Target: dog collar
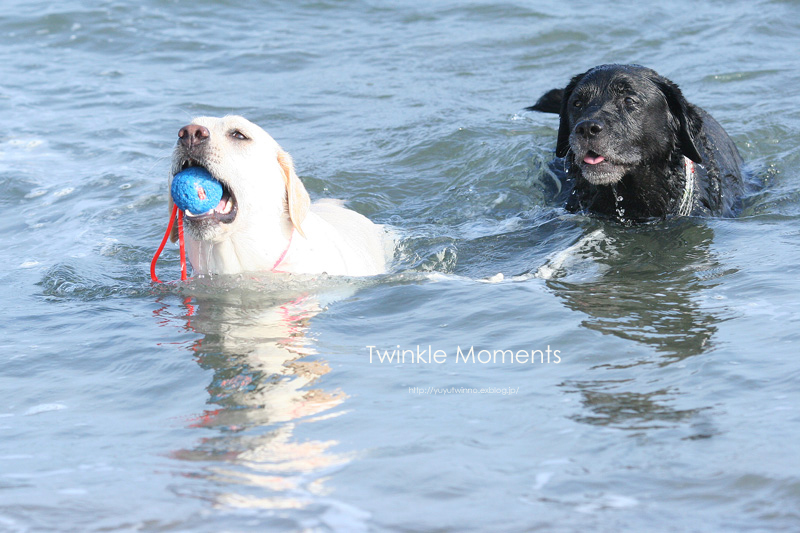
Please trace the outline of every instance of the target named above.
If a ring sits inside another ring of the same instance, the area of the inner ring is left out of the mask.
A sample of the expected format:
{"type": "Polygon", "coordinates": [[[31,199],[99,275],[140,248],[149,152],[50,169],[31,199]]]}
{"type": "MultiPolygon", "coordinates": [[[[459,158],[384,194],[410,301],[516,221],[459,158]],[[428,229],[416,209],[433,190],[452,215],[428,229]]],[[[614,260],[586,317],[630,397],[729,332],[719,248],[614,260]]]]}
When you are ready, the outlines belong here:
{"type": "MultiPolygon", "coordinates": [[[[173,205],[168,225],[164,237],[151,262],[150,268],[151,280],[156,283],[163,283],[157,276],[155,271],[157,262],[162,252],[171,233],[174,224],[177,218],[178,226],[181,272],[181,281],[187,281],[187,269],[185,251],[183,224],[183,211],[179,209],[177,205],[173,205]]],[[[287,246],[284,250],[271,269],[274,272],[280,272],[275,270],[284,260],[290,248],[295,230],[293,227],[287,246]]]]}
{"type": "Polygon", "coordinates": [[[296,229],[292,228],[292,232],[290,233],[290,237],[287,246],[283,252],[277,260],[273,266],[271,270],[276,272],[276,269],[282,262],[285,258],[290,248],[295,230],[296,229]]]}
{"type": "Polygon", "coordinates": [[[685,185],[682,198],[678,210],[678,215],[683,216],[689,216],[692,212],[695,183],[696,166],[694,162],[688,158],[684,156],[685,185]]]}

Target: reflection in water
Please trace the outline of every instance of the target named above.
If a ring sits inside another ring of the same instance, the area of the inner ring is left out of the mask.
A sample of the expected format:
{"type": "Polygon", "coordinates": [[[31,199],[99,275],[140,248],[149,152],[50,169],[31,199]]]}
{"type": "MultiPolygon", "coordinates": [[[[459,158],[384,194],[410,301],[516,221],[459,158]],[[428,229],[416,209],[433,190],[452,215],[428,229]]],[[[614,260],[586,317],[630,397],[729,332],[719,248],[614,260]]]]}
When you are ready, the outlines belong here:
{"type": "Polygon", "coordinates": [[[629,392],[615,392],[616,389],[623,387],[623,383],[630,380],[611,380],[607,381],[579,381],[564,385],[582,394],[582,404],[590,414],[574,415],[573,420],[600,426],[611,426],[634,430],[661,428],[674,423],[692,419],[707,407],[693,409],[674,409],[660,402],[670,400],[674,392],[662,388],[646,393],[629,392]]]}
{"type": "Polygon", "coordinates": [[[177,451],[173,455],[181,460],[207,462],[206,478],[225,488],[213,497],[215,504],[229,507],[272,509],[294,509],[306,507],[317,497],[325,492],[323,475],[331,469],[349,461],[348,456],[331,452],[336,441],[299,441],[295,434],[297,425],[339,415],[334,409],[348,397],[342,392],[314,388],[316,381],[331,369],[325,361],[302,359],[315,353],[314,340],[309,334],[309,320],[323,309],[316,295],[277,297],[274,290],[268,293],[244,287],[197,296],[187,318],[190,329],[205,336],[193,346],[198,364],[215,373],[207,392],[215,409],[207,410],[192,421],[191,427],[212,430],[212,436],[202,439],[194,448],[177,451]]]}
{"type": "Polygon", "coordinates": [[[699,306],[698,295],[714,285],[713,278],[718,277],[720,266],[710,251],[714,231],[705,226],[686,223],[676,223],[672,226],[649,226],[642,228],[629,228],[609,225],[588,234],[572,247],[553,256],[539,271],[548,279],[547,284],[572,309],[588,315],[582,323],[584,327],[651,346],[666,359],[665,364],[704,352],[709,348],[720,319],[699,306]]]}
{"type": "MultiPolygon", "coordinates": [[[[713,347],[718,324],[726,318],[701,306],[702,293],[715,286],[714,279],[725,274],[711,251],[713,232],[709,227],[685,219],[664,224],[631,228],[609,224],[588,232],[571,247],[552,255],[536,274],[547,279],[547,285],[569,308],[585,315],[581,326],[652,348],[657,357],[623,361],[597,366],[593,370],[619,371],[645,364],[656,364],[662,367],[705,353],[713,347]]],[[[623,372],[626,378],[618,381],[598,380],[573,381],[563,384],[567,389],[581,394],[583,406],[591,413],[578,415],[574,419],[587,423],[635,429],[659,427],[659,423],[673,423],[694,417],[704,408],[679,410],[665,405],[679,395],[679,391],[654,383],[647,385],[644,393],[633,374],[623,372]]]]}

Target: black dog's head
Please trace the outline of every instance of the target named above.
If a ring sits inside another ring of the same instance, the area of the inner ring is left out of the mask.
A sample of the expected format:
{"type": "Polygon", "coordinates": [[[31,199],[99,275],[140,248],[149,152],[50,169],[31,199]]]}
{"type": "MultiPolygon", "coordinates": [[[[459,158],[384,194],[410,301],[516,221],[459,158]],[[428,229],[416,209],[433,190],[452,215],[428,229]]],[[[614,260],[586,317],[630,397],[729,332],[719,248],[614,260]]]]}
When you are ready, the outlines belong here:
{"type": "Polygon", "coordinates": [[[530,110],[560,113],[560,121],[556,151],[557,157],[565,157],[571,153],[571,163],[578,166],[581,175],[592,185],[608,185],[616,183],[630,171],[638,167],[663,164],[677,150],[694,162],[702,162],[696,143],[702,124],[702,119],[693,107],[687,103],[678,87],[652,70],[636,65],[602,65],[574,77],[565,89],[549,91],[530,110]]]}

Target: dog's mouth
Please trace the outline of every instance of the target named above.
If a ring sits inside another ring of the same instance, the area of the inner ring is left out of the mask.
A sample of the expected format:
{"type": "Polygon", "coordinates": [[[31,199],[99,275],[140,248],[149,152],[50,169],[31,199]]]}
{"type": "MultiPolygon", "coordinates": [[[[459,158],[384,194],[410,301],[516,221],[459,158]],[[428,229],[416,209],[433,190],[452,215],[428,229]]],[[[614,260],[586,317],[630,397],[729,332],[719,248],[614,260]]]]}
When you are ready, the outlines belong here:
{"type": "Polygon", "coordinates": [[[583,162],[589,165],[598,165],[606,161],[605,157],[593,151],[589,150],[583,159],[583,162]]]}
{"type": "Polygon", "coordinates": [[[587,150],[579,161],[582,176],[588,181],[595,185],[611,185],[622,179],[628,167],[627,165],[614,159],[614,158],[609,159],[608,155],[603,155],[592,150],[587,150]]]}
{"type": "Polygon", "coordinates": [[[191,167],[201,167],[208,171],[222,185],[223,193],[219,203],[213,208],[203,213],[197,214],[186,210],[184,214],[186,220],[190,222],[195,222],[199,223],[204,222],[217,222],[225,224],[231,224],[235,219],[238,212],[238,205],[235,195],[225,181],[217,176],[200,162],[190,158],[183,160],[175,172],[175,174],[183,171],[191,167]]]}

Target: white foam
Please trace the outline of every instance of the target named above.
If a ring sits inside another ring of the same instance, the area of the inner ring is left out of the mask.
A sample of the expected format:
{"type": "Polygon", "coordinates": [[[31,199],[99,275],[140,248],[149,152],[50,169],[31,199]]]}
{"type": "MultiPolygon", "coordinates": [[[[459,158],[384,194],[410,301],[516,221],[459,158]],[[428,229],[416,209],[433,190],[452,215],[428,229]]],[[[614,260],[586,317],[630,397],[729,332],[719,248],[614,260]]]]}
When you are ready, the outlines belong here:
{"type": "Polygon", "coordinates": [[[602,229],[598,229],[580,238],[576,243],[561,251],[551,254],[548,258],[545,264],[540,267],[533,276],[544,279],[550,279],[563,276],[566,271],[571,270],[584,270],[588,263],[597,267],[601,267],[591,257],[591,253],[599,243],[614,243],[606,235],[602,229]]]}
{"type": "Polygon", "coordinates": [[[596,512],[605,509],[621,509],[634,507],[640,504],[637,499],[631,497],[615,494],[608,494],[600,497],[595,501],[579,505],[576,509],[577,512],[587,514],[596,512]]]}
{"type": "Polygon", "coordinates": [[[67,409],[66,405],[55,403],[50,404],[42,404],[29,408],[24,414],[24,416],[30,416],[47,412],[56,411],[60,410],[67,409]]]}

